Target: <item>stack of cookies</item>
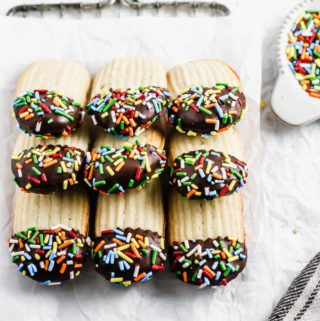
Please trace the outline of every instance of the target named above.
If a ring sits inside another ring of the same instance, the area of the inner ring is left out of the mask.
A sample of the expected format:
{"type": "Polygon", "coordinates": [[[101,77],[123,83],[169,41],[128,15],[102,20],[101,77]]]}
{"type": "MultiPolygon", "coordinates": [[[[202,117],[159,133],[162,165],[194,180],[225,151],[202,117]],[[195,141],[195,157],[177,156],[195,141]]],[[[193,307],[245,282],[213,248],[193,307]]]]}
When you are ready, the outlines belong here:
{"type": "Polygon", "coordinates": [[[106,280],[118,285],[127,286],[149,280],[158,272],[164,270],[168,255],[172,269],[180,280],[200,287],[225,285],[242,271],[246,263],[246,252],[242,200],[239,189],[246,184],[247,166],[242,159],[242,148],[237,134],[233,127],[245,114],[246,103],[239,78],[235,71],[223,62],[215,60],[200,60],[175,67],[167,72],[159,60],[143,57],[117,58],[101,67],[92,80],[85,68],[75,62],[60,60],[42,60],[27,67],[18,80],[13,107],[14,116],[24,133],[18,137],[11,162],[14,180],[20,189],[14,201],[13,234],[8,241],[12,261],[17,264],[19,272],[43,284],[54,285],[79,275],[90,253],[96,269],[106,280]],[[94,231],[89,231],[89,213],[94,214],[94,231]]]}

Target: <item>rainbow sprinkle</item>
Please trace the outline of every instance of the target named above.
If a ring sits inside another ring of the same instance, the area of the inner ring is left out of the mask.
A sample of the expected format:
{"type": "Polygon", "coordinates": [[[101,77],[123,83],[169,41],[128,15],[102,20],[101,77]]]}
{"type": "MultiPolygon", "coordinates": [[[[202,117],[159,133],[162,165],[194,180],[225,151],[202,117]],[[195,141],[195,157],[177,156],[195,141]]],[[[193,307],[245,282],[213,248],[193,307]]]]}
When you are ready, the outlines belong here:
{"type": "Polygon", "coordinates": [[[168,104],[170,95],[165,89],[154,86],[131,88],[126,90],[116,89],[110,89],[102,93],[95,96],[87,106],[87,112],[92,118],[94,125],[98,125],[104,128],[107,132],[119,137],[138,136],[147,128],[159,118],[164,107],[168,104]]]}
{"type": "Polygon", "coordinates": [[[142,283],[151,279],[156,271],[161,271],[165,269],[164,264],[166,260],[164,239],[155,232],[147,230],[127,228],[123,230],[118,228],[112,230],[108,230],[101,232],[101,236],[96,238],[95,242],[92,245],[92,254],[95,264],[97,272],[103,275],[110,282],[117,285],[128,286],[138,282],[142,283]]]}
{"type": "Polygon", "coordinates": [[[90,240],[78,232],[71,228],[61,224],[59,224],[47,230],[39,230],[35,227],[31,227],[24,231],[16,234],[8,241],[9,245],[9,251],[12,258],[12,262],[18,265],[18,270],[23,276],[27,276],[45,285],[54,285],[59,284],[63,281],[70,279],[80,275],[80,271],[83,266],[84,261],[88,248],[90,244],[90,240]]]}
{"type": "Polygon", "coordinates": [[[36,90],[27,90],[21,95],[17,97],[13,103],[14,115],[21,129],[26,133],[35,135],[38,137],[42,137],[47,138],[51,136],[59,137],[62,136],[64,137],[69,135],[80,127],[85,113],[82,108],[80,103],[57,92],[44,89],[38,89],[36,90]]]}
{"type": "Polygon", "coordinates": [[[78,183],[77,174],[82,172],[84,157],[84,152],[79,149],[72,147],[56,145],[39,145],[39,146],[21,151],[23,152],[13,154],[11,159],[12,169],[15,181],[22,191],[45,194],[56,191],[60,189],[66,190],[70,186],[74,185],[78,183]]]}
{"type": "Polygon", "coordinates": [[[236,277],[245,267],[247,257],[245,243],[233,237],[227,237],[223,238],[219,237],[215,239],[207,239],[206,241],[198,240],[186,240],[182,242],[174,242],[170,250],[172,262],[172,270],[176,273],[177,277],[184,282],[199,285],[199,289],[209,286],[227,285],[227,283],[236,277]]]}
{"type": "Polygon", "coordinates": [[[204,137],[215,135],[220,132],[227,130],[232,125],[241,120],[247,110],[245,98],[239,87],[232,87],[225,83],[218,83],[212,87],[197,86],[184,90],[168,107],[169,121],[180,133],[185,133],[189,136],[196,136],[200,134],[204,137]]]}
{"type": "Polygon", "coordinates": [[[223,152],[217,152],[213,150],[197,150],[178,156],[174,161],[169,174],[171,184],[174,185],[181,194],[188,199],[197,199],[210,200],[231,194],[238,191],[238,189],[246,184],[245,178],[248,176],[247,167],[245,163],[239,160],[234,157],[223,152]]]}
{"type": "Polygon", "coordinates": [[[142,146],[137,139],[136,144],[125,143],[122,148],[118,149],[106,146],[101,146],[97,153],[94,150],[87,158],[84,173],[84,181],[92,188],[103,194],[114,194],[121,195],[129,188],[134,188],[139,190],[153,179],[158,178],[165,168],[167,159],[165,152],[149,144],[142,146]]]}
{"type": "Polygon", "coordinates": [[[286,48],[286,54],[289,61],[289,67],[302,88],[312,97],[316,98],[320,98],[320,21],[320,11],[308,10],[297,17],[288,33],[288,44],[286,48]]]}

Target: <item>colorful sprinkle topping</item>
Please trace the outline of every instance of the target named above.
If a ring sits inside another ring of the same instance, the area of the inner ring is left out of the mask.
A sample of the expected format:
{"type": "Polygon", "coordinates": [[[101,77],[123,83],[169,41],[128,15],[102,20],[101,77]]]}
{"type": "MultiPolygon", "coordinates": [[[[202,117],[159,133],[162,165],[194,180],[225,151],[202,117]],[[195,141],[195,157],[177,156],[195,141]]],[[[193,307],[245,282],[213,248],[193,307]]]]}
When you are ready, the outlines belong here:
{"type": "Polygon", "coordinates": [[[9,245],[9,251],[12,258],[12,262],[18,264],[18,270],[22,275],[27,276],[45,285],[55,285],[69,279],[73,279],[80,274],[81,269],[91,241],[75,230],[64,225],[59,224],[47,230],[39,230],[34,227],[30,227],[25,231],[17,233],[8,241],[9,245]]]}
{"type": "Polygon", "coordinates": [[[288,33],[288,44],[286,48],[286,52],[289,62],[289,67],[302,88],[312,97],[316,98],[320,98],[320,21],[320,11],[308,10],[304,12],[296,19],[288,33]]]}
{"type": "Polygon", "coordinates": [[[170,95],[165,89],[154,86],[131,88],[126,90],[116,89],[110,89],[94,97],[91,102],[87,107],[87,112],[92,118],[94,124],[103,127],[107,132],[119,137],[138,136],[155,121],[159,119],[163,108],[168,104],[170,95]]]}
{"type": "Polygon", "coordinates": [[[173,165],[170,169],[170,183],[175,186],[181,195],[189,199],[197,199],[210,200],[231,194],[238,191],[239,188],[245,185],[246,181],[245,179],[248,175],[246,163],[243,162],[234,157],[223,152],[217,152],[213,150],[197,150],[178,156],[174,161],[173,165]]]}
{"type": "Polygon", "coordinates": [[[219,237],[216,239],[207,239],[206,241],[198,240],[186,240],[182,242],[174,242],[171,248],[172,264],[172,269],[176,274],[183,282],[198,285],[200,289],[209,286],[227,285],[227,283],[236,277],[245,267],[247,256],[245,244],[235,238],[231,237],[223,238],[219,237]]]}
{"type": "Polygon", "coordinates": [[[69,135],[80,127],[85,113],[82,109],[81,104],[65,96],[54,91],[50,91],[45,89],[41,89],[37,90],[29,90],[23,93],[21,96],[17,97],[13,103],[14,115],[21,129],[26,133],[35,135],[38,137],[42,137],[47,138],[51,136],[57,137],[69,135]]]}
{"type": "Polygon", "coordinates": [[[101,274],[109,281],[117,285],[128,286],[137,282],[144,282],[150,280],[156,271],[161,271],[165,269],[164,264],[166,260],[164,239],[155,232],[147,230],[126,228],[125,230],[116,227],[116,229],[103,231],[100,237],[97,237],[95,241],[92,245],[92,253],[97,272],[101,274]]]}
{"type": "Polygon", "coordinates": [[[72,147],[56,145],[39,145],[39,146],[21,151],[23,152],[13,154],[11,160],[11,165],[14,176],[14,180],[21,189],[22,191],[42,194],[46,194],[60,190],[65,190],[69,187],[78,183],[77,175],[82,172],[85,154],[79,149],[72,147]]]}
{"type": "Polygon", "coordinates": [[[153,146],[148,144],[141,146],[137,139],[136,144],[125,143],[122,148],[117,149],[106,146],[101,146],[97,153],[93,151],[92,153],[88,155],[84,173],[85,181],[89,186],[103,194],[114,194],[121,195],[129,188],[134,188],[139,190],[145,185],[153,179],[157,178],[165,169],[167,159],[165,155],[165,151],[160,150],[153,146]]]}
{"type": "Polygon", "coordinates": [[[246,103],[244,95],[240,92],[239,87],[232,87],[224,83],[218,83],[212,88],[197,86],[185,90],[168,106],[169,121],[180,133],[185,133],[189,136],[196,136],[199,134],[205,137],[214,135],[219,132],[225,131],[232,125],[241,120],[246,110],[246,103]]]}

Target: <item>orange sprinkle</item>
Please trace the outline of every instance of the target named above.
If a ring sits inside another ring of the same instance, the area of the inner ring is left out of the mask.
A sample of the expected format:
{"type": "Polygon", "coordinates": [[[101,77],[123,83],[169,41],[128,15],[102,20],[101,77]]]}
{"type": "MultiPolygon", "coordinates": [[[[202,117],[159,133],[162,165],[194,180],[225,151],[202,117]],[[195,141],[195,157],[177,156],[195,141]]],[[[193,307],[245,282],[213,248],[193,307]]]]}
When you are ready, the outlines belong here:
{"type": "Polygon", "coordinates": [[[216,119],[205,119],[205,122],[211,124],[215,124],[216,123],[216,119]]]}
{"type": "Polygon", "coordinates": [[[21,250],[24,246],[24,245],[21,239],[19,238],[18,240],[19,244],[19,248],[21,248],[21,250]]]}
{"type": "Polygon", "coordinates": [[[112,242],[118,244],[116,245],[121,246],[125,244],[119,240],[115,238],[114,239],[113,237],[112,242]]]}
{"type": "Polygon", "coordinates": [[[185,270],[182,274],[183,276],[183,280],[186,284],[188,279],[187,278],[187,273],[185,270]]]}
{"type": "Polygon", "coordinates": [[[137,282],[143,278],[146,274],[146,272],[142,272],[142,273],[138,275],[138,276],[134,278],[134,281],[137,282]]]}
{"type": "Polygon", "coordinates": [[[186,196],[189,198],[193,196],[196,192],[196,191],[197,190],[193,189],[189,192],[188,192],[186,196]]]}
{"type": "Polygon", "coordinates": [[[102,248],[105,243],[104,239],[103,241],[102,239],[96,247],[95,246],[94,252],[96,253],[102,248]]]}
{"type": "Polygon", "coordinates": [[[47,272],[49,265],[49,260],[46,260],[45,263],[45,269],[47,272]]]}
{"type": "Polygon", "coordinates": [[[66,256],[63,255],[58,258],[60,259],[57,259],[56,263],[59,264],[63,261],[65,260],[66,256]]]}
{"type": "Polygon", "coordinates": [[[138,239],[138,243],[142,248],[146,248],[147,246],[143,241],[139,240],[138,239]]]}
{"type": "Polygon", "coordinates": [[[83,264],[79,263],[75,263],[77,264],[74,264],[74,268],[79,269],[83,267],[83,264]]]}
{"type": "Polygon", "coordinates": [[[57,163],[57,160],[55,159],[47,163],[43,164],[43,167],[46,168],[51,166],[57,163]]]}
{"type": "Polygon", "coordinates": [[[130,243],[130,247],[132,251],[137,258],[140,258],[140,255],[138,251],[133,243],[130,243]]]}
{"type": "Polygon", "coordinates": [[[22,169],[23,167],[20,163],[16,163],[16,167],[19,169],[22,169]]]}
{"type": "Polygon", "coordinates": [[[34,113],[32,113],[28,115],[23,119],[28,120],[29,120],[33,118],[34,117],[34,113]]]}
{"type": "Polygon", "coordinates": [[[65,272],[67,266],[66,263],[63,263],[59,272],[62,274],[65,272]]]}
{"type": "Polygon", "coordinates": [[[75,242],[73,241],[75,240],[68,240],[62,243],[62,244],[58,246],[58,249],[61,249],[67,247],[75,242]]]}

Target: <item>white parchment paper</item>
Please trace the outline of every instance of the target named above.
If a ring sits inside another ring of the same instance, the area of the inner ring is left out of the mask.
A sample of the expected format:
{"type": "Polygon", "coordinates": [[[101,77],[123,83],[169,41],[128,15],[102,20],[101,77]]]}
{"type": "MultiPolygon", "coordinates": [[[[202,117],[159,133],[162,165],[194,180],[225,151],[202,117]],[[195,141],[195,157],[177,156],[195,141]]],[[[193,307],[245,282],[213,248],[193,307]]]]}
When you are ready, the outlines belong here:
{"type": "Polygon", "coordinates": [[[272,243],[273,227],[267,223],[267,215],[260,210],[259,171],[260,162],[259,127],[259,107],[261,74],[259,30],[253,20],[246,20],[240,15],[227,18],[211,19],[140,19],[83,21],[0,19],[1,36],[0,67],[0,106],[1,110],[0,125],[0,204],[1,208],[0,225],[0,291],[1,320],[45,320],[167,320],[264,320],[269,312],[264,303],[267,297],[272,297],[274,268],[272,261],[274,244],[272,243]],[[249,182],[244,190],[245,204],[245,218],[249,256],[247,267],[243,273],[228,286],[200,291],[179,281],[169,272],[160,274],[154,281],[127,289],[117,288],[107,283],[94,271],[92,263],[83,271],[83,275],[72,282],[67,282],[60,287],[46,287],[38,285],[17,273],[16,268],[10,261],[5,238],[9,236],[11,231],[11,202],[16,189],[11,177],[10,158],[15,139],[18,132],[11,116],[10,103],[18,75],[25,66],[39,58],[56,57],[68,58],[84,63],[93,75],[101,64],[112,58],[127,55],[148,55],[157,57],[168,67],[191,60],[212,57],[224,60],[234,67],[240,74],[249,103],[249,111],[246,117],[238,127],[246,152],[246,159],[250,167],[249,182]]]}

